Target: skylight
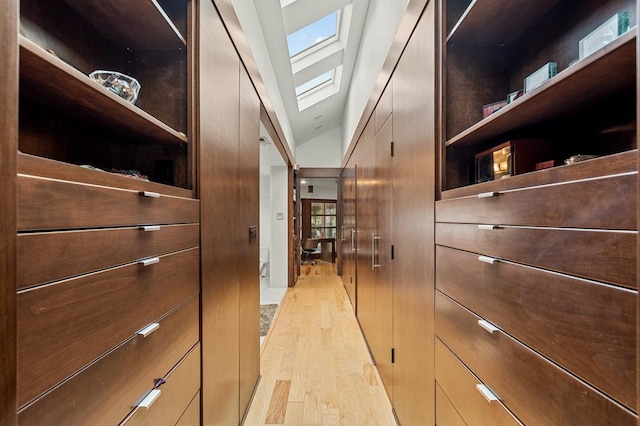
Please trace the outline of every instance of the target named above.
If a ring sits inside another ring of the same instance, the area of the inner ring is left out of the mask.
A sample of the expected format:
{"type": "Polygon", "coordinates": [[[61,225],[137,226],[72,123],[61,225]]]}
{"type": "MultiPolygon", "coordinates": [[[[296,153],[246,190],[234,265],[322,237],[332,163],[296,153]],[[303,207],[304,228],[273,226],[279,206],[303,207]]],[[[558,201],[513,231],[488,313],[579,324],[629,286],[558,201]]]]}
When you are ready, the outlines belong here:
{"type": "Polygon", "coordinates": [[[332,80],[334,76],[334,70],[330,70],[296,87],[295,91],[297,97],[312,90],[332,80]]]}
{"type": "Polygon", "coordinates": [[[337,31],[338,11],[334,12],[288,35],[287,39],[290,57],[293,57],[313,47],[322,42],[335,36],[337,31]]]}

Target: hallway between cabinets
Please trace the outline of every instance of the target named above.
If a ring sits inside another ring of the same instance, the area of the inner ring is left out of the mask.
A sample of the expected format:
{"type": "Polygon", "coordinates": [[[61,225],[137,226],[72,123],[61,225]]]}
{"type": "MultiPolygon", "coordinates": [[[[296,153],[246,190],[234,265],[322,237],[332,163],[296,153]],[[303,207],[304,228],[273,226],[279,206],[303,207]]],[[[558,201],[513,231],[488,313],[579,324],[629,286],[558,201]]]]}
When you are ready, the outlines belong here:
{"type": "Polygon", "coordinates": [[[321,262],[316,266],[305,266],[295,287],[288,289],[261,350],[261,379],[244,422],[246,426],[269,425],[373,425],[389,426],[396,425],[391,405],[377,371],[373,365],[364,340],[347,295],[340,278],[335,275],[335,268],[321,262]]]}

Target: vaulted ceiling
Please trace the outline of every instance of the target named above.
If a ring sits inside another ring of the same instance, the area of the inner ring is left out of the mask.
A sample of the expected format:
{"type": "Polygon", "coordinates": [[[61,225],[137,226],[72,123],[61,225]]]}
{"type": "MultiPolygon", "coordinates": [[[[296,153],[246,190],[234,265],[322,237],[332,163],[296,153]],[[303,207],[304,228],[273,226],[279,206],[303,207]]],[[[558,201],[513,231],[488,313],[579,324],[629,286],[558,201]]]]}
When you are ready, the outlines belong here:
{"type": "Polygon", "coordinates": [[[342,124],[344,108],[357,56],[369,4],[369,0],[253,0],[262,35],[295,140],[298,145],[342,124]],[[298,51],[288,44],[295,42],[311,37],[319,43],[291,57],[290,50],[298,51]],[[318,27],[324,27],[320,21],[333,21],[336,34],[323,37],[317,33],[318,27]]]}

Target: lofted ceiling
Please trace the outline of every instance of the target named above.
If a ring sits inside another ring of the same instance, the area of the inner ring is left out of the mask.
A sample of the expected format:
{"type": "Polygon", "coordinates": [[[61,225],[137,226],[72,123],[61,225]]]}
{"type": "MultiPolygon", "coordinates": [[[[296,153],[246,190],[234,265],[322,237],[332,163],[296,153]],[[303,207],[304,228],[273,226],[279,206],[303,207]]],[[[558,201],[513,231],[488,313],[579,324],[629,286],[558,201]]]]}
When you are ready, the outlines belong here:
{"type": "MultiPolygon", "coordinates": [[[[296,145],[300,145],[332,129],[342,126],[345,107],[369,6],[370,0],[236,0],[235,4],[244,1],[252,2],[260,26],[261,44],[268,55],[296,145]],[[293,34],[302,38],[313,35],[313,25],[324,18],[328,21],[334,20],[335,35],[328,37],[315,37],[317,44],[291,57],[287,37],[293,34]]],[[[243,11],[236,7],[236,11],[240,16],[243,11]]]]}

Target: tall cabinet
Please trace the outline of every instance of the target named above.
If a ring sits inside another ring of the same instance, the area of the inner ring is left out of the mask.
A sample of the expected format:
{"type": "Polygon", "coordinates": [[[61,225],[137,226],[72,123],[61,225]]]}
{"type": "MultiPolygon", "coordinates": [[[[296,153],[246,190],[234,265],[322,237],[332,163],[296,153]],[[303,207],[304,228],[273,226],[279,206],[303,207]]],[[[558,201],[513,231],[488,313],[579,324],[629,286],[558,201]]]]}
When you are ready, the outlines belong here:
{"type": "Polygon", "coordinates": [[[442,144],[444,148],[441,198],[436,205],[436,301],[435,305],[437,421],[473,423],[480,417],[487,424],[600,424],[635,425],[637,421],[636,365],[637,249],[636,1],[612,0],[596,2],[561,0],[516,2],[504,1],[483,2],[442,0],[442,144]],[[599,50],[590,49],[595,40],[581,41],[612,16],[618,19],[599,50]],[[491,114],[485,105],[503,100],[503,106],[491,114]],[[630,30],[626,30],[619,12],[626,12],[630,30]]]}
{"type": "MultiPolygon", "coordinates": [[[[343,172],[343,176],[350,176],[356,171],[355,213],[356,287],[357,317],[399,422],[404,425],[434,424],[434,348],[433,344],[434,310],[434,211],[436,180],[436,118],[435,29],[436,7],[434,2],[429,2],[376,106],[363,129],[343,172]]],[[[343,244],[343,259],[348,258],[351,245],[343,244]]],[[[350,284],[351,276],[342,275],[346,287],[350,284]]]]}
{"type": "Polygon", "coordinates": [[[134,1],[10,0],[0,5],[0,48],[4,59],[0,89],[2,208],[0,215],[0,334],[1,400],[0,425],[45,425],[239,424],[259,378],[258,182],[260,100],[212,0],[138,0],[134,1]],[[135,102],[126,99],[88,76],[95,70],[117,71],[134,77],[142,86],[135,102]]]}

